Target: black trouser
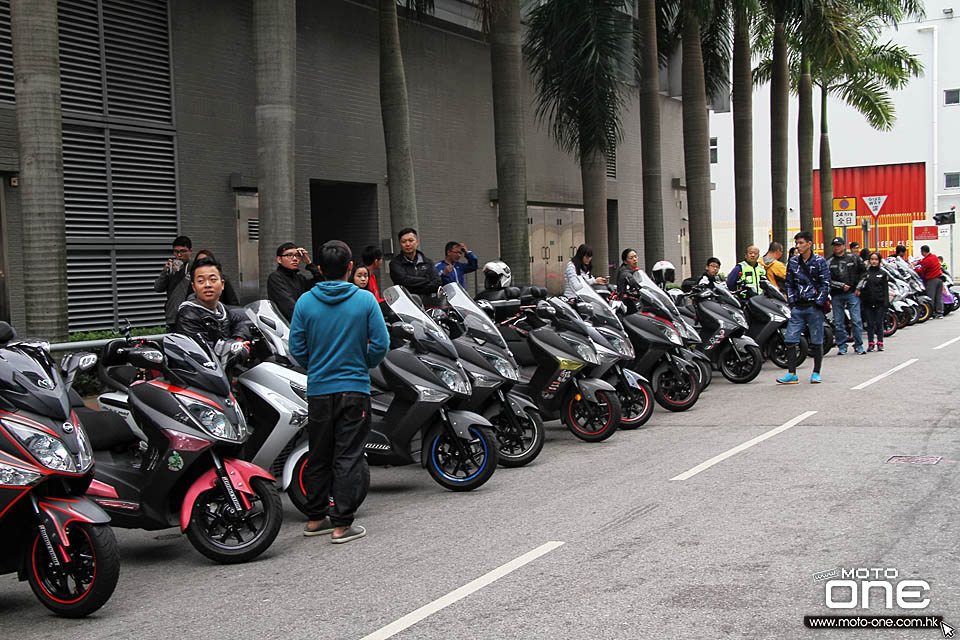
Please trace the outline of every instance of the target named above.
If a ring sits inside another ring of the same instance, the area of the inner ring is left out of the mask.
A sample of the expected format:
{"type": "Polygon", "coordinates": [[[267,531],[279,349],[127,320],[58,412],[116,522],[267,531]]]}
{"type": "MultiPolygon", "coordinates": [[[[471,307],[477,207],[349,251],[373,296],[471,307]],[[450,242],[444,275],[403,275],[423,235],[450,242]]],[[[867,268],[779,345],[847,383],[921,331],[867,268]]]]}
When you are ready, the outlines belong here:
{"type": "Polygon", "coordinates": [[[370,427],[370,395],[356,392],[345,392],[334,394],[308,397],[309,461],[304,469],[303,480],[308,500],[307,509],[309,520],[320,520],[329,515],[332,525],[346,527],[352,524],[355,513],[365,498],[368,490],[369,472],[364,454],[364,446],[370,427]]]}
{"type": "Polygon", "coordinates": [[[872,343],[876,341],[882,343],[884,336],[884,318],[886,311],[886,307],[874,307],[865,305],[862,310],[864,318],[864,322],[868,337],[868,341],[872,343]]]}
{"type": "Polygon", "coordinates": [[[940,277],[931,279],[925,281],[926,294],[933,299],[933,310],[935,315],[943,316],[943,281],[940,277]]]}

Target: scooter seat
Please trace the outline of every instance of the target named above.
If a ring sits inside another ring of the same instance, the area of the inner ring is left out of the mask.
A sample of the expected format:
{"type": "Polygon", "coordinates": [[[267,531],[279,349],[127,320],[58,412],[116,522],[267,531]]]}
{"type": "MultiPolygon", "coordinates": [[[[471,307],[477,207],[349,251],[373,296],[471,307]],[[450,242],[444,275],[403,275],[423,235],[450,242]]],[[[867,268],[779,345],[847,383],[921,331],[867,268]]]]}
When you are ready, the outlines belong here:
{"type": "Polygon", "coordinates": [[[369,370],[371,385],[385,392],[389,390],[389,387],[379,366],[369,370]]]}
{"type": "Polygon", "coordinates": [[[85,430],[94,451],[116,450],[128,447],[140,441],[137,435],[133,433],[124,419],[113,411],[100,411],[78,406],[75,410],[85,430]]]}

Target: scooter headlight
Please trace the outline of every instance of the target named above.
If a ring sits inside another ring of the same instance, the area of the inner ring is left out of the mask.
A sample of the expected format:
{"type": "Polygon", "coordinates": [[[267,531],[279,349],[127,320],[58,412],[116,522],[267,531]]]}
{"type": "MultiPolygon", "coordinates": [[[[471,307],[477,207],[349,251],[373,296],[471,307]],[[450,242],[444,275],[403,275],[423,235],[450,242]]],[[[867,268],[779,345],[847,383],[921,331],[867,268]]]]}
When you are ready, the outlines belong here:
{"type": "Polygon", "coordinates": [[[591,345],[572,338],[567,336],[561,336],[571,347],[584,362],[594,365],[599,365],[599,360],[597,354],[591,345]]]}
{"type": "Polygon", "coordinates": [[[462,369],[457,370],[450,367],[425,358],[419,358],[451,391],[459,394],[468,395],[472,392],[471,386],[462,369]]]}
{"type": "Polygon", "coordinates": [[[632,359],[635,357],[635,352],[630,341],[626,340],[621,336],[615,333],[601,330],[602,335],[607,339],[617,352],[626,357],[632,359]]]}
{"type": "Polygon", "coordinates": [[[682,346],[682,341],[679,334],[676,330],[669,326],[664,324],[660,324],[662,325],[658,325],[666,338],[671,342],[679,346],[682,346]]]}
{"type": "Polygon", "coordinates": [[[772,314],[774,313],[770,314],[770,319],[772,322],[781,323],[787,321],[788,318],[778,314],[772,314]]]}
{"type": "Polygon", "coordinates": [[[497,371],[503,377],[513,381],[519,381],[519,373],[516,367],[511,364],[508,360],[497,354],[481,349],[476,349],[478,353],[484,357],[497,371]]]}
{"type": "Polygon", "coordinates": [[[80,425],[76,425],[77,440],[79,447],[79,452],[78,459],[80,471],[84,471],[90,467],[93,463],[93,451],[84,428],[80,425]]]}
{"type": "Polygon", "coordinates": [[[34,484],[43,477],[40,473],[0,462],[0,485],[17,487],[18,486],[26,487],[34,484]]]}
{"type": "Polygon", "coordinates": [[[77,461],[67,448],[64,442],[59,438],[39,430],[10,421],[4,420],[3,425],[18,437],[26,450],[42,465],[54,471],[69,472],[74,473],[78,471],[77,461]]]}
{"type": "Polygon", "coordinates": [[[246,437],[246,425],[241,413],[237,412],[240,419],[238,424],[233,424],[222,411],[210,405],[190,397],[179,394],[174,394],[187,411],[202,428],[211,435],[217,438],[240,442],[246,437]]]}
{"type": "Polygon", "coordinates": [[[737,310],[730,310],[731,315],[740,327],[744,329],[749,329],[749,325],[746,317],[741,311],[737,310]]]}

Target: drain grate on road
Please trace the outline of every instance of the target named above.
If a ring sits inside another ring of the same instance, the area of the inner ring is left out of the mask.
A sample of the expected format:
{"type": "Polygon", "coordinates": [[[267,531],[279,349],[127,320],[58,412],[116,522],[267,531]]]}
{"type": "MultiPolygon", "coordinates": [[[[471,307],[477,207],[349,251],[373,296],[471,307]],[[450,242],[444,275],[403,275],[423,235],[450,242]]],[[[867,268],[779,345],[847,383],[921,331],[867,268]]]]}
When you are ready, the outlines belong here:
{"type": "Polygon", "coordinates": [[[934,465],[938,463],[942,460],[942,457],[936,456],[917,456],[900,455],[896,456],[893,456],[887,460],[888,463],[905,464],[917,464],[934,465]]]}

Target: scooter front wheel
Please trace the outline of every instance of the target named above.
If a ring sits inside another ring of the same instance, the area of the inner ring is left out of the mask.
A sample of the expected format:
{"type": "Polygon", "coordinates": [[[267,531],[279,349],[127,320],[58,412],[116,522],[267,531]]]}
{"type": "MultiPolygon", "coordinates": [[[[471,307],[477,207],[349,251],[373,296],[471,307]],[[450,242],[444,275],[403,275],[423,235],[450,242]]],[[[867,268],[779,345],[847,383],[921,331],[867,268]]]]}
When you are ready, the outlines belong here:
{"type": "Polygon", "coordinates": [[[469,431],[474,439],[468,441],[453,435],[445,425],[439,423],[430,429],[425,440],[427,469],[433,479],[442,486],[453,491],[470,491],[483,485],[494,473],[499,461],[499,443],[496,437],[489,429],[481,427],[470,427],[469,431]]]}
{"type": "Polygon", "coordinates": [[[116,538],[111,528],[105,524],[74,523],[68,524],[66,533],[71,545],[63,550],[70,556],[70,563],[54,564],[38,531],[31,546],[28,579],[33,592],[43,605],[58,615],[73,618],[83,617],[101,608],[111,596],[118,582],[120,567],[120,558],[116,538]]]}
{"type": "MultiPolygon", "coordinates": [[[[778,332],[768,343],[768,358],[777,366],[784,369],[788,368],[786,349],[786,344],[781,336],[778,332]]],[[[797,366],[801,365],[805,360],[808,354],[809,344],[805,336],[801,335],[798,343],[797,360],[797,366]]]]}
{"type": "Polygon", "coordinates": [[[748,383],[755,379],[761,371],[763,360],[761,351],[758,346],[747,345],[742,353],[738,353],[733,345],[729,343],[723,347],[719,355],[719,362],[722,375],[731,382],[738,384],[748,383]]]}
{"type": "Polygon", "coordinates": [[[883,322],[883,331],[884,337],[889,337],[896,333],[898,329],[898,321],[896,312],[892,310],[889,310],[884,313],[883,322]]]}
{"type": "Polygon", "coordinates": [[[492,421],[496,429],[496,435],[499,446],[499,465],[506,467],[519,467],[527,465],[535,459],[542,450],[545,439],[545,430],[543,421],[538,412],[529,408],[524,411],[524,416],[515,416],[512,418],[520,424],[516,427],[511,419],[502,412],[494,417],[492,421]]]}
{"type": "Polygon", "coordinates": [[[614,434],[621,422],[622,411],[619,399],[616,395],[601,391],[595,391],[596,402],[590,400],[574,389],[570,394],[565,404],[562,419],[564,423],[573,434],[582,440],[589,442],[598,442],[606,439],[614,434]]]}
{"type": "Polygon", "coordinates": [[[249,503],[249,509],[242,513],[238,512],[219,486],[199,494],[193,506],[190,522],[186,531],[188,539],[201,554],[221,564],[231,564],[245,562],[261,554],[270,546],[278,534],[282,521],[282,506],[279,491],[274,482],[259,477],[249,480],[254,495],[243,494],[249,503]]]}
{"type": "MultiPolygon", "coordinates": [[[[311,515],[308,509],[308,499],[306,485],[304,478],[305,471],[309,460],[309,452],[304,452],[297,461],[294,467],[291,481],[286,490],[286,492],[292,503],[303,515],[310,517],[311,515]]],[[[368,464],[363,466],[363,477],[367,490],[369,490],[370,484],[370,472],[368,464]]]]}
{"type": "Polygon", "coordinates": [[[695,375],[685,370],[679,377],[673,370],[665,364],[661,364],[654,372],[652,379],[656,400],[663,408],[676,412],[686,411],[696,403],[699,397],[699,387],[695,375]]]}
{"type": "Polygon", "coordinates": [[[639,389],[629,386],[621,380],[617,383],[617,388],[622,412],[621,416],[620,429],[630,430],[639,428],[648,422],[653,412],[654,400],[654,392],[652,386],[644,380],[638,380],[639,389]]]}

